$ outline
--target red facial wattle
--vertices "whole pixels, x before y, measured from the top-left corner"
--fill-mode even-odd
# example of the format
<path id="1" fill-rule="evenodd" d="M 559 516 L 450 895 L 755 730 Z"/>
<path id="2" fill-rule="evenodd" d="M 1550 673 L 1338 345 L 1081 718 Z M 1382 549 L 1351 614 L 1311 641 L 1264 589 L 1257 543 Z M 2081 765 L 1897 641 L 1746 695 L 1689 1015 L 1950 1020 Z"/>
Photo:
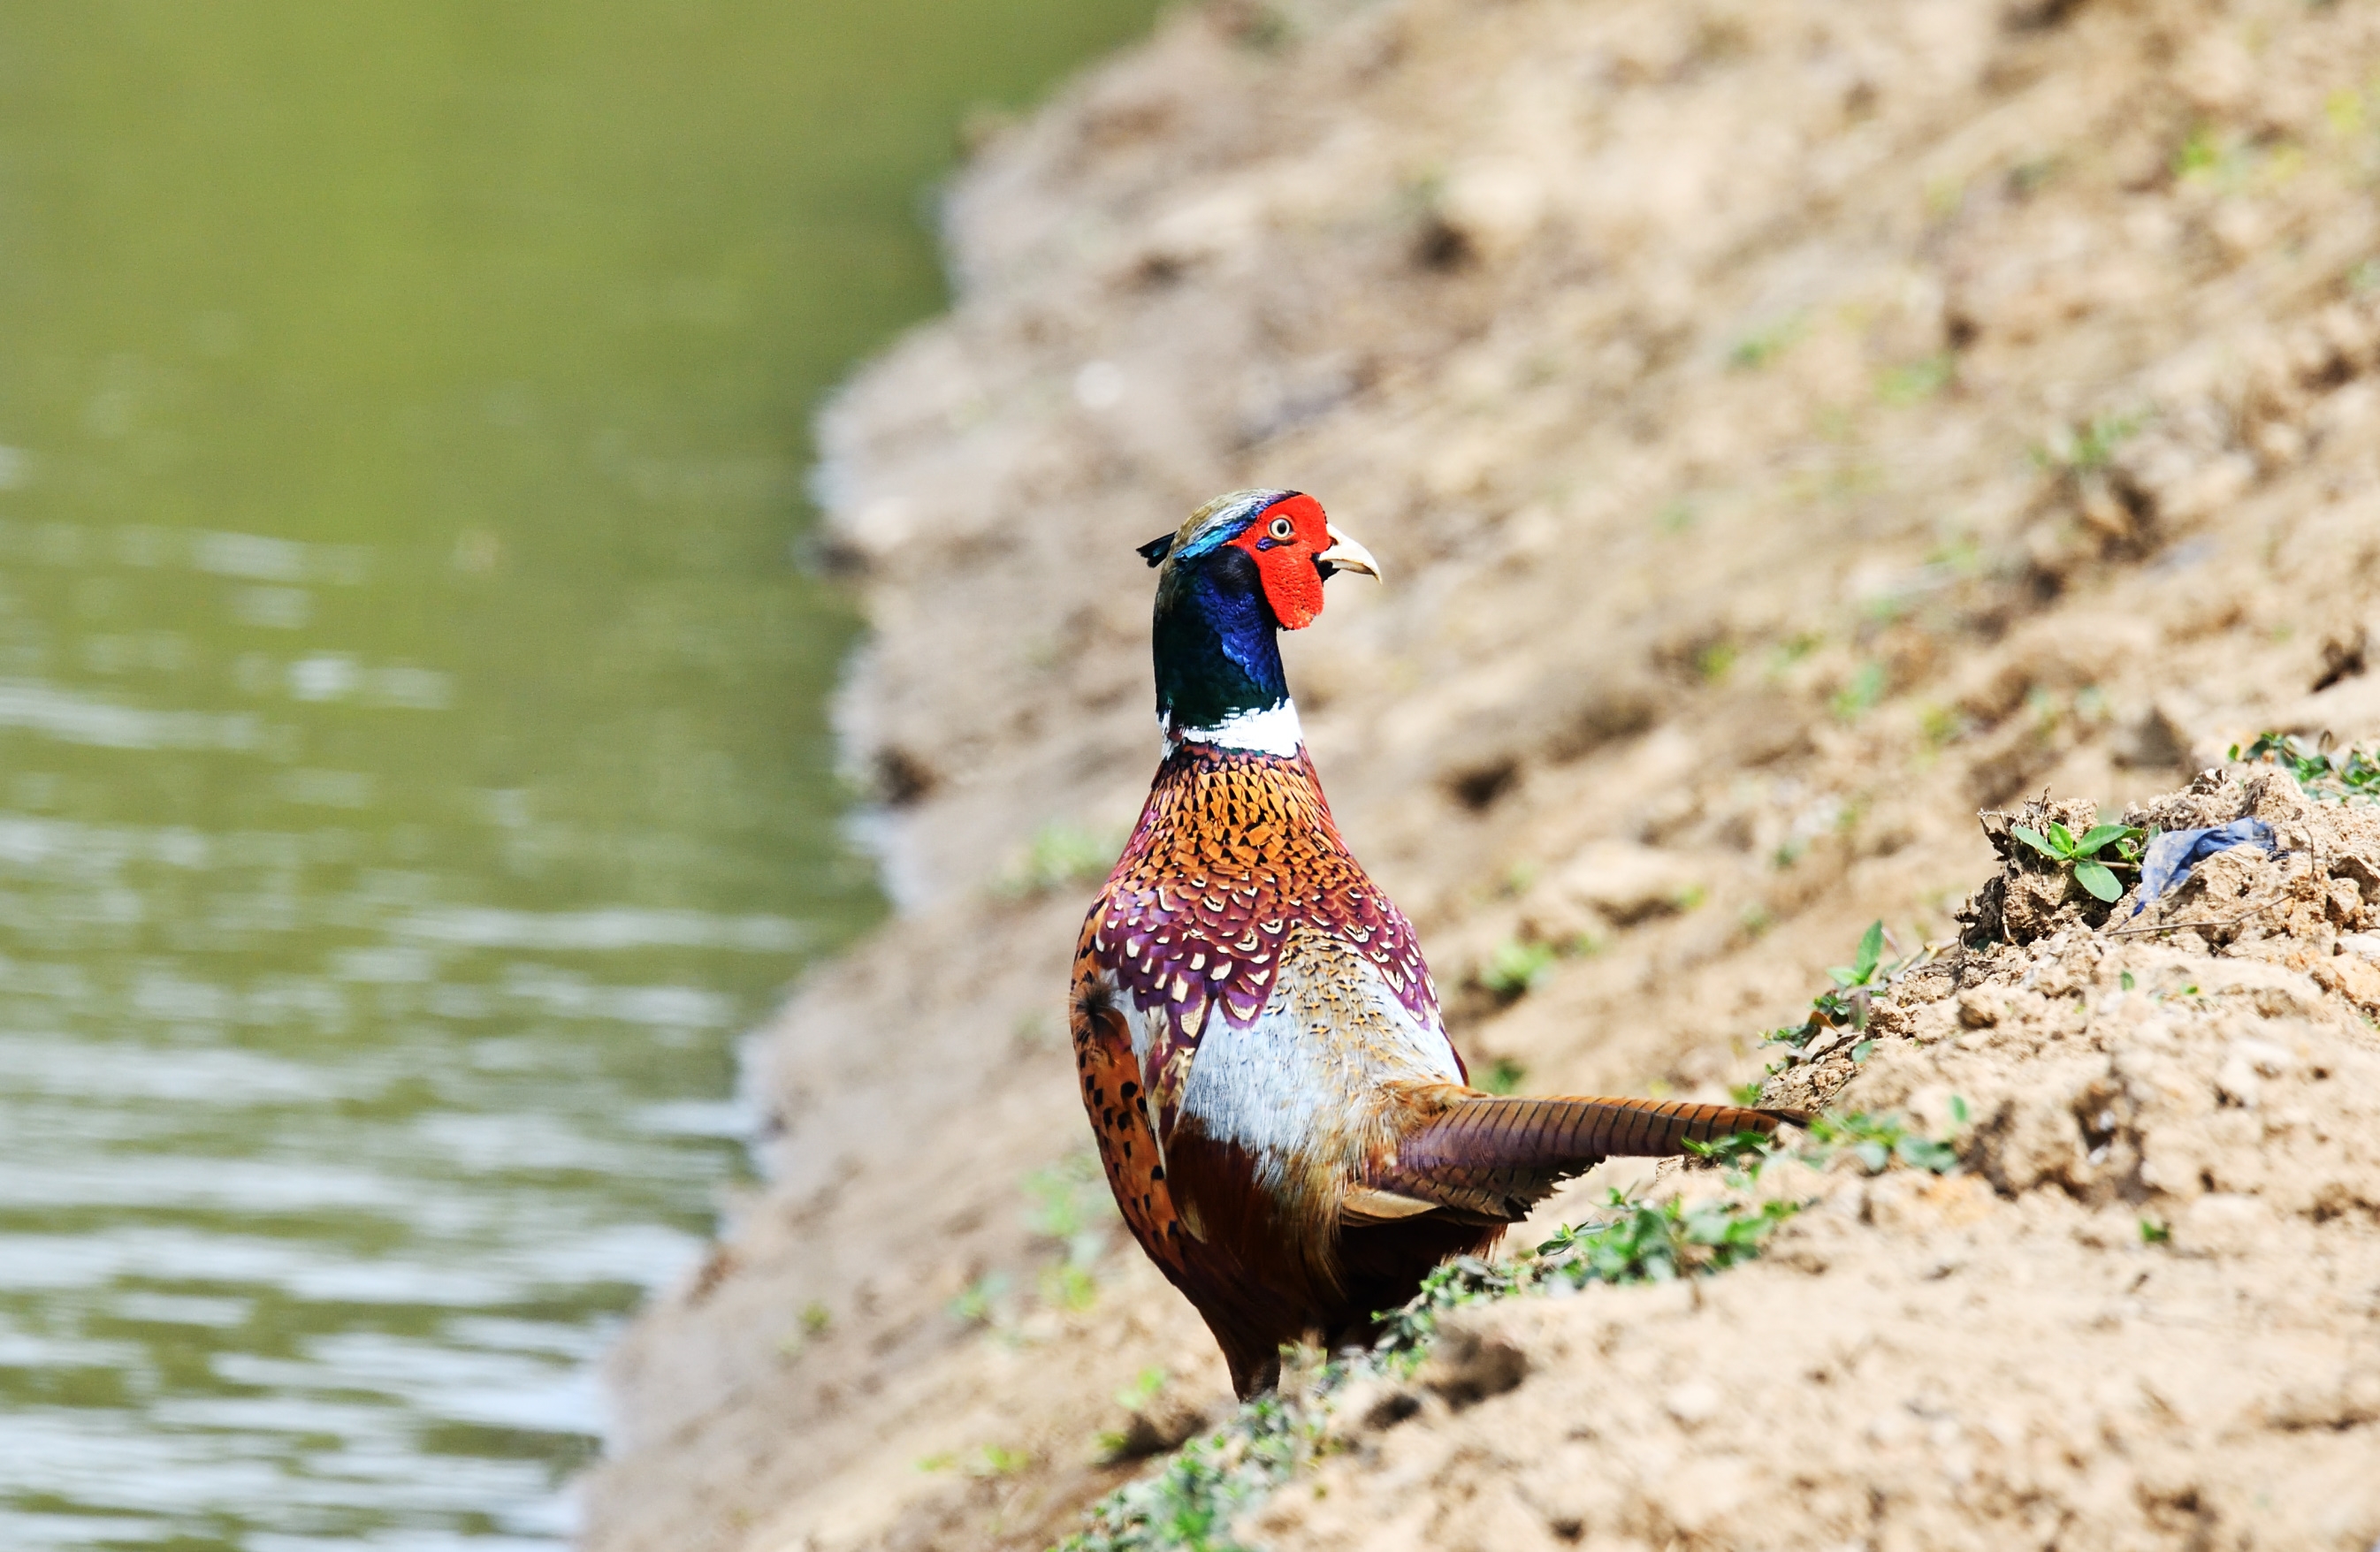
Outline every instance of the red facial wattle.
<path id="1" fill-rule="evenodd" d="M 1311 624 L 1323 609 L 1323 577 L 1316 561 L 1331 544 L 1326 515 L 1318 500 L 1302 493 L 1286 497 L 1262 511 L 1232 543 L 1248 552 L 1256 562 L 1268 600 L 1282 628 L 1296 631 Z"/>

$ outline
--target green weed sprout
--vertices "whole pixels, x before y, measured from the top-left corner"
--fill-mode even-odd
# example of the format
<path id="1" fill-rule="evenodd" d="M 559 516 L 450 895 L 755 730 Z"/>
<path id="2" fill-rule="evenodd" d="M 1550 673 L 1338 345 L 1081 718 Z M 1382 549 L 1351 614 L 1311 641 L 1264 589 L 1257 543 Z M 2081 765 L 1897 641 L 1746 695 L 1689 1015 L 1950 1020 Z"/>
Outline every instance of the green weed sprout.
<path id="1" fill-rule="evenodd" d="M 1761 1166 L 1775 1151 L 1775 1139 L 1759 1132 L 1742 1131 L 1704 1142 L 1686 1140 L 1683 1146 L 1688 1154 L 1695 1158 L 1742 1173 L 1748 1180 L 1756 1179 Z M 1756 1103 L 1758 1085 L 1752 1085 L 1753 1097 L 1746 1104 Z"/>
<path id="2" fill-rule="evenodd" d="M 1552 944 L 1507 939 L 1496 945 L 1477 974 L 1479 985 L 1502 1001 L 1515 1000 L 1539 987 L 1552 973 L 1560 952 Z"/>
<path id="3" fill-rule="evenodd" d="M 1107 875 L 1123 847 L 1125 837 L 1119 830 L 1095 828 L 1073 820 L 1056 819 L 1043 824 L 1036 832 L 1023 859 L 1002 878 L 998 891 L 1013 897 L 1037 896 L 1099 880 Z"/>
<path id="4" fill-rule="evenodd" d="M 1509 1096 L 1517 1093 L 1526 1077 L 1526 1070 L 1524 1064 L 1510 1057 L 1497 1057 L 1475 1079 L 1477 1086 L 1487 1093 L 1500 1096 Z"/>
<path id="5" fill-rule="evenodd" d="M 2145 418 L 2136 415 L 2103 415 L 2076 429 L 2061 447 L 2036 447 L 2032 455 L 2038 467 L 2070 475 L 2080 475 L 2104 469 L 2111 463 L 2116 448 L 2140 430 Z"/>
<path id="6" fill-rule="evenodd" d="M 1853 965 L 1831 967 L 1828 973 L 1838 988 L 1845 990 L 1874 987 L 1880 979 L 1885 935 L 1883 923 L 1878 918 L 1865 930 L 1856 948 Z"/>
<path id="7" fill-rule="evenodd" d="M 2046 833 L 2022 826 L 2011 827 L 2013 835 L 2049 859 L 2070 866 L 2075 879 L 2090 893 L 2102 902 L 2112 903 L 2119 897 L 2123 889 L 2100 853 L 2112 843 L 2116 848 L 2114 867 L 2136 867 L 2142 831 L 2119 824 L 2100 824 L 2078 837 L 2060 822 L 2048 821 Z"/>
<path id="8" fill-rule="evenodd" d="M 1872 922 L 1860 940 L 1852 965 L 1829 967 L 1828 975 L 1836 985 L 1813 1001 L 1814 1017 L 1800 1029 L 1800 1038 L 1788 1040 L 1798 1049 L 1815 1037 L 1819 1026 L 1850 1023 L 1855 1029 L 1865 1030 L 1872 997 L 1888 983 L 1892 969 L 1884 962 L 1885 931 L 1881 919 Z"/>

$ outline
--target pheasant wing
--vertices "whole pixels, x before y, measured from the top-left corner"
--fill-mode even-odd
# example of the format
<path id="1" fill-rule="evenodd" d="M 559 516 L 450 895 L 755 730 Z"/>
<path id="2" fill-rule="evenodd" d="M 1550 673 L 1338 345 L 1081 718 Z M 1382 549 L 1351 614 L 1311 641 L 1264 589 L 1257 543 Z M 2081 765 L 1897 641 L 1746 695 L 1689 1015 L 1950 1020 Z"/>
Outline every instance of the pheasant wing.
<path id="1" fill-rule="evenodd" d="M 1124 1017 L 1097 991 L 1098 965 L 1087 955 L 1078 962 L 1071 1023 L 1079 1080 L 1104 1170 L 1120 1210 L 1143 1249 L 1169 1276 L 1178 1281 L 1184 1271 L 1180 1219 L 1167 1183 L 1164 1158 L 1152 1127 L 1140 1069 Z"/>

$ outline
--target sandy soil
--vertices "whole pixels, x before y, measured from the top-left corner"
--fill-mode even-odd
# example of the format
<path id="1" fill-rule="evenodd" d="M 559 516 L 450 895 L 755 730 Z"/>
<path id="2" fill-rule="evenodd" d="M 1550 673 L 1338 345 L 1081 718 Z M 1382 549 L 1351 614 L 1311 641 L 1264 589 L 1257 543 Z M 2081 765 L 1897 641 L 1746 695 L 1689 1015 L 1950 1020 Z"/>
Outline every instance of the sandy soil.
<path id="1" fill-rule="evenodd" d="M 1067 854 L 1127 824 L 1153 765 L 1139 543 L 1217 491 L 1261 482 L 1310 490 L 1387 564 L 1287 649 L 1311 744 L 1350 842 L 1418 923 L 1466 1053 L 1534 1089 L 1723 1094 L 1880 915 L 1903 947 L 1955 940 L 1961 903 L 2001 865 L 1973 816 L 2046 791 L 2112 813 L 2170 790 L 2265 727 L 2380 734 L 2380 15 L 2359 6 L 1885 4 L 1381 0 L 1189 11 L 986 151 L 949 207 L 960 305 L 862 375 L 827 419 L 830 553 L 857 579 L 875 625 L 843 706 L 905 915 L 799 992 L 762 1049 L 776 1170 L 698 1279 L 643 1316 L 613 1364 L 623 1441 L 587 1488 L 592 1548 L 1040 1547 L 1130 1473 L 1099 1435 L 1160 1446 L 1221 1403 L 1223 1370 L 1195 1318 L 1097 1213 L 1059 1017 L 1071 934 L 1088 893 Z M 1824 1175 L 1772 1260 L 1682 1291 L 1617 1291 L 1475 1317 L 1528 1356 L 1525 1384 L 1458 1413 L 1440 1404 L 1354 1448 L 1250 1528 L 1273 1546 L 1356 1546 L 1354 1527 L 1394 1525 L 1409 1544 L 2365 1546 L 2380 1510 L 2346 1463 L 2375 1452 L 2375 1272 L 2369 964 L 2340 897 L 2236 940 L 2106 939 L 2077 924 L 1975 960 L 1974 979 L 1906 1011 L 1857 1078 L 1861 1104 L 1979 1106 L 1962 1174 Z M 1483 986 L 1536 943 L 1556 952 L 1525 996 Z"/>

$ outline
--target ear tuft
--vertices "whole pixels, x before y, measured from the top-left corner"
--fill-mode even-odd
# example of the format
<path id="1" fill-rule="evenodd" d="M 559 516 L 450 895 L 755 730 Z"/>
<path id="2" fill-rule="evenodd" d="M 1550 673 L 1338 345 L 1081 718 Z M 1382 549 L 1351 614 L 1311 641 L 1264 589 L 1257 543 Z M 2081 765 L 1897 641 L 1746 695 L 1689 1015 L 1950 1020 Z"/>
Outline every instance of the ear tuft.
<path id="1" fill-rule="evenodd" d="M 1136 552 L 1144 558 L 1148 565 L 1153 568 L 1160 565 L 1171 551 L 1174 541 L 1174 534 L 1169 533 L 1135 548 Z"/>

